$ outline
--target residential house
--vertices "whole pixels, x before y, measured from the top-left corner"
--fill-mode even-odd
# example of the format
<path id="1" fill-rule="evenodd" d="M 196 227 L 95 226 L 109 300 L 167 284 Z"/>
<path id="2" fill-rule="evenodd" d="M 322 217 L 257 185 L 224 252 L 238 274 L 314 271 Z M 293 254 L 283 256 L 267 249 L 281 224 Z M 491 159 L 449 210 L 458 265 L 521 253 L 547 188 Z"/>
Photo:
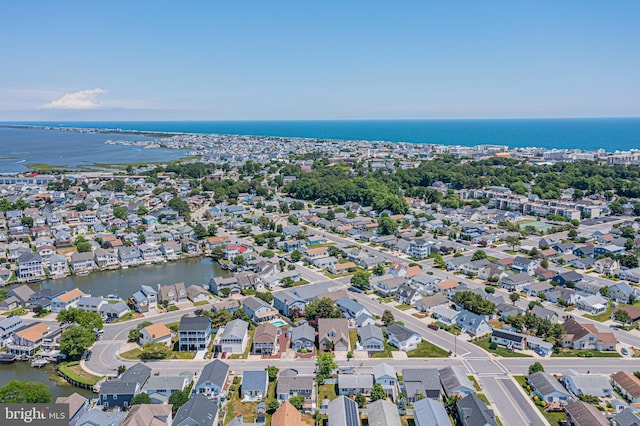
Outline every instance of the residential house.
<path id="1" fill-rule="evenodd" d="M 277 310 L 263 300 L 258 298 L 254 296 L 249 296 L 242 301 L 242 308 L 252 321 L 259 324 L 266 321 L 270 321 L 274 319 L 278 314 Z"/>
<path id="2" fill-rule="evenodd" d="M 417 401 L 413 404 L 414 408 L 414 422 L 416 426 L 450 426 L 451 421 L 442 402 L 429 398 L 425 398 Z"/>
<path id="3" fill-rule="evenodd" d="M 10 290 L 6 295 L 7 299 L 12 297 L 16 298 L 20 306 L 25 306 L 28 304 L 30 297 L 36 292 L 32 288 L 25 284 L 19 286 Z"/>
<path id="4" fill-rule="evenodd" d="M 125 315 L 130 312 L 129 307 L 121 300 L 119 300 L 114 303 L 105 303 L 101 304 L 98 311 L 100 315 L 104 318 L 108 320 L 112 320 L 116 319 L 121 318 Z"/>
<path id="5" fill-rule="evenodd" d="M 218 403 L 210 400 L 204 396 L 199 394 L 190 399 L 178 409 L 173 419 L 172 426 L 213 426 L 218 424 Z"/>
<path id="6" fill-rule="evenodd" d="M 417 349 L 418 344 L 422 341 L 422 337 L 417 333 L 404 326 L 397 324 L 392 324 L 387 326 L 385 331 L 387 335 L 389 344 L 392 345 L 405 352 Z"/>
<path id="7" fill-rule="evenodd" d="M 571 426 L 610 426 L 610 422 L 594 405 L 581 401 L 570 401 L 565 407 L 565 411 L 567 420 Z"/>
<path id="8" fill-rule="evenodd" d="M 629 408 L 626 408 L 616 414 L 615 418 L 616 426 L 636 426 L 640 425 L 640 416 L 634 413 L 633 409 Z"/>
<path id="9" fill-rule="evenodd" d="M 438 322 L 447 326 L 455 325 L 459 312 L 446 306 L 443 305 L 435 307 L 432 311 L 432 316 Z"/>
<path id="10" fill-rule="evenodd" d="M 217 351 L 230 353 L 231 354 L 243 354 L 249 341 L 248 328 L 249 324 L 247 322 L 240 319 L 235 319 L 226 324 L 225 326 L 220 328 L 214 341 L 214 345 Z"/>
<path id="11" fill-rule="evenodd" d="M 462 398 L 475 392 L 475 387 L 462 368 L 458 367 L 453 367 L 449 366 L 439 370 L 440 380 L 445 393 L 449 397 L 458 396 Z"/>
<path id="12" fill-rule="evenodd" d="M 151 287 L 146 285 L 142 285 L 140 290 L 136 292 L 131 296 L 129 300 L 133 306 L 136 311 L 142 313 L 147 312 L 152 309 L 157 309 L 158 291 Z"/>
<path id="13" fill-rule="evenodd" d="M 607 398 L 612 396 L 613 390 L 610 382 L 605 376 L 594 374 L 579 374 L 574 371 L 570 370 L 564 373 L 562 379 L 565 387 L 576 396 L 583 395 L 591 395 L 600 398 Z"/>
<path id="14" fill-rule="evenodd" d="M 515 270 L 529 275 L 533 275 L 534 271 L 538 266 L 538 262 L 534 259 L 532 259 L 520 256 L 516 256 L 513 261 L 511 268 Z"/>
<path id="15" fill-rule="evenodd" d="M 401 277 L 392 277 L 390 278 L 382 279 L 377 282 L 373 286 L 377 293 L 384 297 L 393 296 L 397 293 L 401 285 L 405 283 L 405 278 Z"/>
<path id="16" fill-rule="evenodd" d="M 15 331 L 11 343 L 7 344 L 7 353 L 22 356 L 31 356 L 42 343 L 46 336 L 50 336 L 52 334 L 46 324 L 41 322 L 37 322 Z"/>
<path id="17" fill-rule="evenodd" d="M 134 246 L 128 247 L 124 246 L 123 247 L 119 247 L 117 251 L 118 255 L 118 259 L 122 267 L 136 265 L 141 261 L 139 249 Z"/>
<path id="18" fill-rule="evenodd" d="M 138 404 L 131 407 L 120 426 L 160 426 L 171 424 L 172 418 L 172 408 L 170 405 L 162 404 Z"/>
<path id="19" fill-rule="evenodd" d="M 575 307 L 592 315 L 597 315 L 602 313 L 606 311 L 608 302 L 604 297 L 598 295 L 594 295 L 578 300 Z"/>
<path id="20" fill-rule="evenodd" d="M 291 348 L 296 351 L 306 350 L 307 351 L 312 351 L 314 347 L 315 343 L 315 332 L 314 327 L 309 326 L 306 322 L 291 329 Z"/>
<path id="21" fill-rule="evenodd" d="M 402 370 L 403 383 L 408 403 L 416 403 L 419 396 L 431 399 L 440 399 L 442 391 L 442 386 L 440 382 L 440 376 L 437 369 L 427 368 L 423 369 L 406 369 Z"/>
<path id="22" fill-rule="evenodd" d="M 158 286 L 158 290 L 159 302 L 164 305 L 180 303 L 185 303 L 188 301 L 187 292 L 185 286 L 183 282 L 162 286 Z"/>
<path id="23" fill-rule="evenodd" d="M 67 275 L 69 272 L 69 268 L 67 260 L 65 256 L 58 254 L 53 254 L 49 259 L 49 270 L 52 276 L 56 277 L 63 276 Z"/>
<path id="24" fill-rule="evenodd" d="M 473 336 L 479 337 L 491 332 L 491 327 L 488 322 L 485 316 L 483 315 L 476 314 L 470 311 L 462 310 L 456 318 L 456 325 L 461 328 L 465 332 Z"/>
<path id="25" fill-rule="evenodd" d="M 561 286 L 566 286 L 567 282 L 572 282 L 575 284 L 583 280 L 583 276 L 575 271 L 569 271 L 564 273 L 556 275 L 552 280 L 556 282 Z"/>
<path id="26" fill-rule="evenodd" d="M 206 397 L 212 399 L 221 397 L 229 374 L 229 365 L 222 361 L 218 360 L 214 360 L 204 366 L 192 391 L 196 394 L 201 394 Z"/>
<path id="27" fill-rule="evenodd" d="M 399 288 L 396 294 L 396 297 L 398 301 L 407 305 L 412 306 L 420 299 L 422 298 L 422 295 L 417 289 L 406 283 L 403 283 Z"/>
<path id="28" fill-rule="evenodd" d="M 499 286 L 511 292 L 516 291 L 522 291 L 523 288 L 533 283 L 533 279 L 525 272 L 521 272 L 514 275 L 508 275 L 501 278 L 499 282 Z"/>
<path id="29" fill-rule="evenodd" d="M 80 418 L 85 415 L 89 409 L 90 405 L 90 400 L 79 394 L 75 392 L 69 396 L 61 397 L 57 397 L 55 401 L 56 404 L 67 404 L 69 408 L 68 412 L 69 426 L 75 426 Z"/>
<path id="30" fill-rule="evenodd" d="M 277 342 L 279 334 L 279 329 L 271 323 L 266 322 L 259 325 L 255 330 L 253 342 L 253 354 L 267 355 L 270 356 L 277 352 L 278 348 Z"/>
<path id="31" fill-rule="evenodd" d="M 276 396 L 279 401 L 288 401 L 291 397 L 300 395 L 305 397 L 305 401 L 311 401 L 315 383 L 315 376 L 303 376 L 295 374 L 293 375 L 285 374 L 285 372 L 281 371 L 278 377 L 276 389 Z"/>
<path id="32" fill-rule="evenodd" d="M 526 295 L 536 297 L 542 293 L 546 295 L 555 288 L 550 284 L 546 282 L 533 282 L 532 284 L 528 285 L 521 289 L 521 291 L 524 291 Z M 555 276 L 555 271 L 551 273 Z"/>
<path id="33" fill-rule="evenodd" d="M 397 399 L 398 393 L 398 381 L 395 369 L 390 365 L 386 363 L 382 363 L 374 366 L 373 371 L 374 383 L 379 383 L 385 390 L 388 396 L 393 400 Z"/>
<path id="34" fill-rule="evenodd" d="M 177 375 L 153 375 L 148 379 L 146 387 L 146 392 L 151 398 L 153 403 L 158 404 L 165 404 L 173 392 L 180 391 L 185 391 L 190 384 L 193 378 L 193 375 L 189 373 L 184 373 Z"/>
<path id="35" fill-rule="evenodd" d="M 109 268 L 114 267 L 119 265 L 118 257 L 116 253 L 106 249 L 98 248 L 93 252 L 95 264 L 100 268 Z"/>
<path id="36" fill-rule="evenodd" d="M 335 301 L 336 306 L 340 309 L 346 318 L 351 319 L 355 319 L 364 314 L 372 316 L 368 309 L 361 304 L 350 298 L 345 296 L 343 296 Z"/>
<path id="37" fill-rule="evenodd" d="M 187 296 L 188 300 L 195 304 L 208 301 L 210 293 L 201 286 L 197 285 L 191 285 L 186 288 Z"/>
<path id="38" fill-rule="evenodd" d="M 535 316 L 544 320 L 548 320 L 554 323 L 558 323 L 560 318 L 558 312 L 545 308 L 540 305 L 536 305 L 531 309 L 530 313 Z"/>
<path id="39" fill-rule="evenodd" d="M 552 303 L 557 303 L 562 300 L 571 305 L 576 303 L 582 296 L 576 293 L 574 289 L 565 288 L 561 287 L 556 287 L 547 294 L 547 300 Z"/>
<path id="40" fill-rule="evenodd" d="M 17 260 L 18 265 L 17 274 L 18 281 L 29 281 L 41 278 L 46 274 L 44 274 L 42 257 L 40 255 L 29 252 L 23 252 Z"/>
<path id="41" fill-rule="evenodd" d="M 368 416 L 368 424 L 371 426 L 402 426 L 402 423 L 398 409 L 396 405 L 386 400 L 378 400 L 368 404 L 366 409 Z"/>
<path id="42" fill-rule="evenodd" d="M 311 262 L 316 268 L 320 269 L 324 269 L 329 268 L 338 264 L 339 264 L 338 260 L 337 258 L 333 256 L 328 256 L 330 257 L 324 257 L 315 259 Z"/>
<path id="43" fill-rule="evenodd" d="M 632 403 L 640 402 L 640 380 L 633 374 L 624 371 L 620 371 L 611 375 L 611 383 L 624 398 Z"/>
<path id="44" fill-rule="evenodd" d="M 81 253 L 73 253 L 71 256 L 71 267 L 73 270 L 74 274 L 85 274 L 95 269 L 94 255 L 93 252 L 85 252 Z"/>
<path id="45" fill-rule="evenodd" d="M 178 330 L 178 346 L 180 351 L 205 350 L 207 349 L 211 340 L 211 322 L 209 318 L 205 317 L 190 317 L 186 316 L 181 318 Z"/>
<path id="46" fill-rule="evenodd" d="M 362 393 L 366 395 L 369 395 L 373 386 L 373 376 L 370 374 L 338 374 L 338 395 L 355 395 L 358 393 Z"/>
<path id="47" fill-rule="evenodd" d="M 271 420 L 271 426 L 308 426 L 302 420 L 302 415 L 292 404 L 286 401 L 280 405 L 280 406 L 273 414 Z"/>
<path id="48" fill-rule="evenodd" d="M 491 336 L 490 341 L 506 347 L 510 349 L 514 349 L 523 350 L 527 348 L 527 335 L 520 333 L 514 332 L 504 329 L 493 329 Z"/>
<path id="49" fill-rule="evenodd" d="M 11 316 L 1 319 L 0 320 L 0 347 L 4 347 L 6 343 L 10 341 L 14 333 L 24 327 L 24 323 L 22 319 L 18 316 Z"/>
<path id="50" fill-rule="evenodd" d="M 39 309 L 50 309 L 52 300 L 58 296 L 64 293 L 64 291 L 51 289 L 52 288 L 43 288 L 37 292 L 32 294 L 29 298 L 27 306 L 32 310 Z"/>
<path id="51" fill-rule="evenodd" d="M 348 329 L 348 320 L 344 318 L 320 318 L 318 321 L 318 338 L 319 348 L 322 349 L 330 347 L 335 351 L 350 351 L 350 339 Z"/>
<path id="52" fill-rule="evenodd" d="M 628 303 L 630 296 L 636 296 L 635 289 L 625 282 L 617 282 L 609 287 L 608 295 L 609 299 L 614 300 L 621 303 Z"/>
<path id="53" fill-rule="evenodd" d="M 384 337 L 381 329 L 377 326 L 373 324 L 369 324 L 358 328 L 358 333 L 359 345 L 360 350 L 363 350 L 371 352 L 380 352 L 384 351 Z"/>
<path id="54" fill-rule="evenodd" d="M 117 378 L 103 383 L 100 388 L 98 399 L 98 403 L 105 408 L 110 409 L 117 407 L 125 409 L 129 407 L 134 396 L 142 392 L 142 389 L 151 375 L 151 368 L 141 363 L 137 363 L 129 368 Z"/>
<path id="55" fill-rule="evenodd" d="M 599 332 L 593 324 L 586 324 L 580 323 L 572 317 L 563 323 L 562 325 L 566 333 L 559 345 L 563 347 L 568 347 L 573 349 L 594 350 L 615 350 L 617 342 L 615 335 L 610 332 Z"/>
<path id="56" fill-rule="evenodd" d="M 329 402 L 327 414 L 328 414 L 328 421 L 327 426 L 360 426 L 360 418 L 357 405 L 355 401 L 342 395 L 337 398 Z"/>
<path id="57" fill-rule="evenodd" d="M 77 419 L 75 426 L 101 426 L 103 425 L 112 426 L 120 425 L 126 416 L 126 412 L 120 411 L 114 411 L 106 412 L 98 408 L 94 408 L 89 410 Z"/>
<path id="58" fill-rule="evenodd" d="M 241 392 L 243 401 L 259 401 L 267 397 L 268 375 L 266 370 L 245 370 L 242 377 Z"/>
<path id="59" fill-rule="evenodd" d="M 153 342 L 156 343 L 160 343 L 168 347 L 172 347 L 172 333 L 170 329 L 163 323 L 156 323 L 143 328 L 140 331 L 140 344 L 142 345 Z"/>
<path id="60" fill-rule="evenodd" d="M 419 259 L 423 259 L 428 258 L 434 246 L 434 243 L 426 240 L 422 238 L 418 238 L 414 240 L 411 240 L 409 246 L 409 256 Z"/>
<path id="61" fill-rule="evenodd" d="M 227 277 L 215 276 L 209 281 L 209 290 L 216 295 L 227 295 L 241 292 L 241 287 L 236 276 Z"/>
<path id="62" fill-rule="evenodd" d="M 481 400 L 474 394 L 468 395 L 457 402 L 457 415 L 462 426 L 498 426 L 494 412 Z"/>
<path id="63" fill-rule="evenodd" d="M 80 299 L 84 294 L 80 289 L 76 288 L 68 291 L 55 297 L 51 301 L 51 312 L 58 313 L 66 309 L 77 306 Z"/>
<path id="64" fill-rule="evenodd" d="M 569 266 L 573 267 L 574 268 L 582 270 L 586 270 L 594 267 L 596 260 L 593 258 L 586 257 L 584 258 L 578 258 L 574 259 L 569 262 Z"/>
<path id="65" fill-rule="evenodd" d="M 426 312 L 431 313 L 437 307 L 449 305 L 450 301 L 446 297 L 439 293 L 436 294 L 431 296 L 423 297 L 419 299 L 415 302 L 415 308 L 422 312 Z"/>
<path id="66" fill-rule="evenodd" d="M 571 396 L 568 391 L 564 388 L 556 378 L 550 374 L 540 371 L 529 375 L 528 378 L 528 382 L 532 387 L 534 395 L 537 395 L 540 399 L 548 404 L 553 403 L 560 403 L 564 405 L 571 400 Z"/>

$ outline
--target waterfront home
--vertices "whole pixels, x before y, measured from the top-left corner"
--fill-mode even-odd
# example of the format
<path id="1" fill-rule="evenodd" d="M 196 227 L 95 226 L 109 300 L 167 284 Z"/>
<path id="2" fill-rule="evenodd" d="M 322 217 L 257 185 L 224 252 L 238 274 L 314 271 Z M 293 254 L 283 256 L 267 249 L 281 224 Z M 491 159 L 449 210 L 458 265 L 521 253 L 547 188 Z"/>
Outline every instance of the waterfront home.
<path id="1" fill-rule="evenodd" d="M 374 365 L 373 370 L 374 383 L 378 383 L 386 390 L 387 396 L 391 398 L 391 400 L 395 400 L 398 395 L 398 382 L 396 373 L 394 368 L 390 365 L 385 363 Z"/>
<path id="2" fill-rule="evenodd" d="M 394 346 L 403 351 L 407 352 L 416 349 L 422 338 L 419 334 L 402 325 L 392 324 L 386 327 L 385 331 L 387 335 L 389 344 Z"/>
<path id="3" fill-rule="evenodd" d="M 457 402 L 457 414 L 462 426 L 474 426 L 478 425 L 489 426 L 498 426 L 494 412 L 481 400 L 474 394 L 468 395 Z"/>
<path id="4" fill-rule="evenodd" d="M 166 403 L 173 392 L 179 391 L 183 391 L 190 385 L 192 378 L 192 374 L 183 374 L 177 375 L 154 375 L 149 378 L 146 385 L 146 393 L 151 397 L 153 404 L 162 404 Z"/>
<path id="5" fill-rule="evenodd" d="M 209 293 L 202 287 L 198 285 L 191 285 L 186 288 L 187 297 L 192 303 L 196 303 L 205 302 L 209 300 Z"/>
<path id="6" fill-rule="evenodd" d="M 249 341 L 248 328 L 248 323 L 240 319 L 236 319 L 231 321 L 219 329 L 214 341 L 214 345 L 217 351 L 230 353 L 231 354 L 243 354 Z"/>
<path id="7" fill-rule="evenodd" d="M 159 302 L 164 305 L 180 303 L 184 303 L 188 301 L 186 288 L 183 282 L 162 286 L 158 285 L 158 292 Z"/>
<path id="8" fill-rule="evenodd" d="M 64 291 L 51 289 L 52 288 L 43 288 L 29 297 L 28 306 L 31 310 L 42 309 L 50 309 L 52 300 L 58 296 L 64 293 Z"/>
<path id="9" fill-rule="evenodd" d="M 69 426 L 75 426 L 80 418 L 89 410 L 90 404 L 90 400 L 79 394 L 75 392 L 70 395 L 65 397 L 57 397 L 55 401 L 56 404 L 67 404 L 69 408 L 68 412 Z"/>
<path id="10" fill-rule="evenodd" d="M 54 242 L 56 247 L 58 248 L 62 248 L 71 247 L 73 244 L 73 238 L 69 232 L 61 231 L 60 232 L 56 232 L 54 235 Z"/>
<path id="11" fill-rule="evenodd" d="M 209 290 L 216 295 L 227 295 L 224 293 L 228 290 L 228 295 L 235 293 L 240 293 L 242 288 L 236 276 L 226 277 L 216 276 L 211 278 L 209 285 Z"/>
<path id="12" fill-rule="evenodd" d="M 414 422 L 415 426 L 450 426 L 451 421 L 442 402 L 429 398 L 425 398 L 414 402 L 413 406 L 414 408 Z"/>
<path id="13" fill-rule="evenodd" d="M 320 350 L 329 348 L 335 351 L 348 351 L 350 347 L 350 341 L 348 329 L 348 320 L 344 318 L 320 318 L 318 321 L 318 341 Z"/>
<path id="14" fill-rule="evenodd" d="M 550 403 L 558 403 L 565 404 L 571 400 L 571 397 L 569 393 L 560 383 L 555 377 L 550 374 L 540 371 L 529 375 L 527 378 L 530 385 L 532 386 L 534 395 L 536 395 L 543 401 Z"/>
<path id="15" fill-rule="evenodd" d="M 128 247 L 124 246 L 118 248 L 118 258 L 122 266 L 133 266 L 137 265 L 140 261 L 140 253 L 137 247 L 133 246 Z"/>
<path id="16" fill-rule="evenodd" d="M 204 366 L 198 377 L 198 380 L 194 387 L 193 392 L 196 394 L 201 394 L 209 399 L 218 398 L 223 395 L 224 388 L 229 374 L 229 365 L 222 361 L 218 360 L 214 360 Z"/>
<path id="17" fill-rule="evenodd" d="M 108 409 L 119 407 L 125 409 L 129 407 L 134 396 L 142 392 L 142 389 L 151 375 L 151 369 L 142 363 L 138 363 L 129 368 L 117 378 L 103 383 L 100 388 L 100 392 L 98 398 L 98 404 Z"/>
<path id="18" fill-rule="evenodd" d="M 29 281 L 35 279 L 39 279 L 45 277 L 42 258 L 40 255 L 29 252 L 25 252 L 18 257 L 17 261 L 18 265 L 17 274 L 18 281 Z"/>
<path id="19" fill-rule="evenodd" d="M 244 401 L 259 401 L 265 398 L 267 393 L 268 379 L 268 375 L 266 370 L 245 370 L 242 377 L 241 392 L 243 402 Z"/>
<path id="20" fill-rule="evenodd" d="M 170 329 L 168 329 L 164 323 L 156 323 L 143 328 L 140 331 L 140 345 L 153 342 L 154 343 L 160 343 L 168 347 L 172 347 L 172 333 Z"/>
<path id="21" fill-rule="evenodd" d="M 620 371 L 611 375 L 611 383 L 624 398 L 632 403 L 640 402 L 640 379 L 630 373 L 624 371 Z"/>
<path id="22" fill-rule="evenodd" d="M 218 403 L 210 400 L 206 397 L 198 394 L 190 399 L 178 409 L 173 419 L 172 426 L 213 426 L 219 423 Z"/>
<path id="23" fill-rule="evenodd" d="M 43 342 L 46 336 L 53 336 L 54 332 L 50 332 L 49 327 L 45 324 L 41 322 L 37 322 L 15 332 L 11 343 L 7 345 L 7 353 L 23 356 L 31 356 L 35 351 Z M 61 329 L 56 329 L 55 333 L 59 333 Z"/>
<path id="24" fill-rule="evenodd" d="M 146 285 L 142 285 L 140 290 L 136 292 L 131 296 L 129 300 L 134 307 L 135 311 L 142 313 L 147 312 L 152 309 L 157 309 L 158 294 L 157 290 L 151 287 Z"/>
<path id="25" fill-rule="evenodd" d="M 377 326 L 373 324 L 368 324 L 358 328 L 359 347 L 363 350 L 371 352 L 379 352 L 384 351 L 384 337 L 381 329 Z"/>
<path id="26" fill-rule="evenodd" d="M 338 374 L 338 394 L 347 396 L 351 395 L 355 395 L 358 393 L 362 393 L 366 395 L 369 395 L 373 386 L 373 376 L 370 374 L 355 374 Z"/>
<path id="27" fill-rule="evenodd" d="M 416 399 L 420 395 L 430 399 L 440 399 L 442 391 L 442 387 L 440 381 L 440 376 L 438 370 L 433 368 L 427 368 L 423 369 L 406 369 L 402 370 L 403 383 L 407 399 L 408 402 L 412 403 L 417 402 Z"/>
<path id="28" fill-rule="evenodd" d="M 305 397 L 305 401 L 310 401 L 313 395 L 313 391 L 315 383 L 315 377 L 313 376 L 289 375 L 282 371 L 281 371 L 278 377 L 276 391 L 276 398 L 280 401 L 287 401 L 292 397 L 300 395 Z"/>
<path id="29" fill-rule="evenodd" d="M 453 367 L 449 366 L 439 370 L 440 380 L 445 393 L 449 397 L 457 396 L 462 397 L 475 393 L 475 387 L 464 371 L 464 370 L 459 367 Z"/>
<path id="30" fill-rule="evenodd" d="M 6 343 L 10 340 L 15 332 L 23 327 L 24 325 L 23 319 L 17 316 L 12 316 L 6 318 L 0 319 L 0 347 L 4 347 Z"/>
<path id="31" fill-rule="evenodd" d="M 57 296 L 51 300 L 51 312 L 58 313 L 66 309 L 77 306 L 80 299 L 84 294 L 80 289 L 75 288 Z"/>
<path id="32" fill-rule="evenodd" d="M 327 426 L 356 426 L 360 425 L 360 417 L 357 404 L 354 400 L 350 399 L 343 395 L 342 395 L 329 402 L 327 411 L 328 419 Z"/>
<path id="33" fill-rule="evenodd" d="M 186 316 L 181 318 L 178 330 L 178 346 L 180 351 L 206 350 L 211 342 L 211 322 L 209 318 L 205 317 L 190 317 Z"/>
<path id="34" fill-rule="evenodd" d="M 462 329 L 466 333 L 479 337 L 491 332 L 491 327 L 488 322 L 485 316 L 476 314 L 466 310 L 462 310 L 456 318 L 456 325 Z"/>
<path id="35" fill-rule="evenodd" d="M 100 268 L 107 268 L 117 266 L 119 265 L 118 257 L 114 252 L 103 248 L 98 248 L 93 252 L 95 264 Z"/>
<path id="36" fill-rule="evenodd" d="M 617 340 L 614 334 L 610 332 L 599 332 L 593 324 L 586 324 L 580 323 L 573 318 L 569 318 L 562 325 L 566 333 L 560 342 L 560 346 L 580 350 L 608 350 L 612 351 L 616 349 Z"/>
<path id="37" fill-rule="evenodd" d="M 158 247 L 146 243 L 142 244 L 138 247 L 140 253 L 140 257 L 141 257 L 143 261 L 148 262 L 154 261 L 161 258 L 162 254 Z"/>
<path id="38" fill-rule="evenodd" d="M 182 249 L 180 245 L 174 241 L 164 241 L 160 246 L 160 250 L 163 255 L 170 259 L 175 259 L 178 255 L 182 253 Z"/>
<path id="39" fill-rule="evenodd" d="M 16 298 L 20 306 L 26 306 L 28 303 L 31 296 L 35 293 L 33 289 L 25 284 L 24 284 L 12 289 L 6 294 L 6 298 L 8 299 L 12 297 Z"/>
<path id="40" fill-rule="evenodd" d="M 73 253 L 71 256 L 71 267 L 75 275 L 76 274 L 87 273 L 91 271 L 95 268 L 94 258 L 94 254 L 91 252 L 85 252 L 81 253 Z"/>
<path id="41" fill-rule="evenodd" d="M 307 351 L 312 351 L 314 347 L 315 343 L 315 329 L 306 323 L 304 323 L 292 328 L 291 333 L 291 348 L 296 351 L 306 350 Z"/>
<path id="42" fill-rule="evenodd" d="M 277 316 L 278 312 L 273 307 L 261 299 L 254 296 L 249 296 L 242 301 L 242 308 L 252 321 L 259 324 L 260 323 L 273 320 Z"/>
<path id="43" fill-rule="evenodd" d="M 271 323 L 265 322 L 256 327 L 253 340 L 253 354 L 257 354 L 271 356 L 278 349 L 277 342 L 279 334 L 279 329 Z"/>
<path id="44" fill-rule="evenodd" d="M 114 303 L 105 303 L 101 304 L 98 311 L 100 315 L 104 318 L 108 320 L 112 320 L 121 318 L 125 315 L 130 312 L 129 307 L 121 300 L 119 300 Z"/>
<path id="45" fill-rule="evenodd" d="M 55 254 L 50 257 L 49 262 L 49 270 L 52 276 L 66 276 L 69 272 L 69 268 L 67 258 L 64 256 L 59 254 Z"/>

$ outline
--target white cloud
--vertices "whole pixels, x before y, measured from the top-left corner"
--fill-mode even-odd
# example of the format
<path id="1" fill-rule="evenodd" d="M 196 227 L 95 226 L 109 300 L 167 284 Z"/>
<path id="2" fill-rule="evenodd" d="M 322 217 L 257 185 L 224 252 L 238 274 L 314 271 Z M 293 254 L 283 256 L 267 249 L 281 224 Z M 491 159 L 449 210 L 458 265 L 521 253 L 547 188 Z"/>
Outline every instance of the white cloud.
<path id="1" fill-rule="evenodd" d="M 40 107 L 43 109 L 69 109 L 76 110 L 97 109 L 105 106 L 96 100 L 99 95 L 107 93 L 107 91 L 99 88 L 96 89 L 84 90 L 76 92 L 64 94 L 62 97 Z"/>

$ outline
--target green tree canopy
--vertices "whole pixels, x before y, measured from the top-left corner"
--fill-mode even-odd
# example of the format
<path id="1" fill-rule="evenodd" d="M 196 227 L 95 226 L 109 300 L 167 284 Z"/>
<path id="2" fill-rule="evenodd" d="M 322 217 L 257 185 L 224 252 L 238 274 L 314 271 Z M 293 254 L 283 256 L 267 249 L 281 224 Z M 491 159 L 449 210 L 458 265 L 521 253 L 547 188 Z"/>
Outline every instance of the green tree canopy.
<path id="1" fill-rule="evenodd" d="M 333 354 L 329 352 L 320 352 L 317 357 L 317 373 L 316 375 L 318 383 L 322 383 L 326 378 L 330 377 L 332 373 L 337 367 Z"/>
<path id="2" fill-rule="evenodd" d="M 149 404 L 153 403 L 150 397 L 147 393 L 143 392 L 134 396 L 131 400 L 131 405 Z"/>
<path id="3" fill-rule="evenodd" d="M 61 334 L 60 341 L 60 350 L 68 357 L 72 359 L 78 359 L 96 340 L 96 334 L 90 329 L 82 326 L 76 325 L 68 328 Z"/>

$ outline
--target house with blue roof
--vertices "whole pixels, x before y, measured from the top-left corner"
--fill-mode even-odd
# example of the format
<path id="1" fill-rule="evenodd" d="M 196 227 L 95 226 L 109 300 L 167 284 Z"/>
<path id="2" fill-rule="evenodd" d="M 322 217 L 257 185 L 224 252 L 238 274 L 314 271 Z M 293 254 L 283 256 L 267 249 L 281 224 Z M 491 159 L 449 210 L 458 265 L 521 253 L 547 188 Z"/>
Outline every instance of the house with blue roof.
<path id="1" fill-rule="evenodd" d="M 266 370 L 246 370 L 243 374 L 241 387 L 242 401 L 260 401 L 266 397 L 268 384 L 268 375 Z"/>

